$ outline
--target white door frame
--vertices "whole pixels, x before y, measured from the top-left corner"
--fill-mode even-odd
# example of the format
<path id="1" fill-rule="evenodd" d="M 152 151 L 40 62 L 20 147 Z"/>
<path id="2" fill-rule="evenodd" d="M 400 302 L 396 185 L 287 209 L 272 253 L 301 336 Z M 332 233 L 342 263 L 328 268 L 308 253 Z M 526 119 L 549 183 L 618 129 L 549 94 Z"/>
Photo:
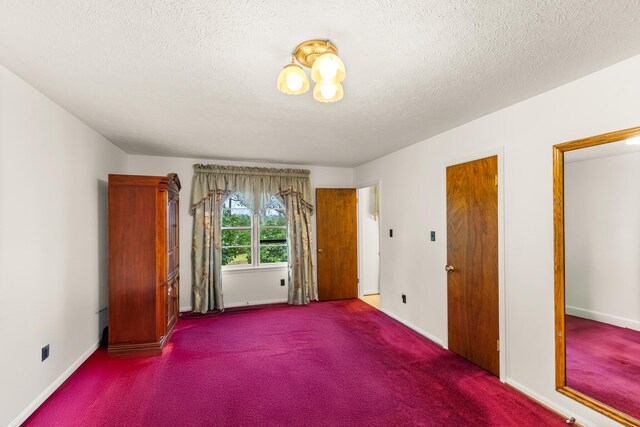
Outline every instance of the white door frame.
<path id="1" fill-rule="evenodd" d="M 448 160 L 443 165 L 442 169 L 443 197 L 442 201 L 443 219 L 442 227 L 444 239 L 444 259 L 442 263 L 442 273 L 445 277 L 444 306 L 444 330 L 442 342 L 444 348 L 448 348 L 448 281 L 444 267 L 447 263 L 447 206 L 446 173 L 447 167 L 493 156 L 497 156 L 498 190 L 498 274 L 499 300 L 498 304 L 499 310 L 499 329 L 500 351 L 499 359 L 500 371 L 499 379 L 504 383 L 508 377 L 507 366 L 507 347 L 506 298 L 505 261 L 505 229 L 504 204 L 505 200 L 504 193 L 504 145 L 495 148 Z"/>
<path id="2" fill-rule="evenodd" d="M 363 267 L 362 252 L 362 228 L 359 211 L 359 201 L 358 199 L 357 208 L 357 223 L 358 245 L 357 251 L 358 263 L 358 298 L 362 299 L 364 295 L 363 283 L 359 280 L 362 276 Z M 382 205 L 381 200 L 381 187 L 380 180 L 375 180 L 360 184 L 355 186 L 356 190 L 356 197 L 358 194 L 359 190 L 373 186 L 377 186 L 378 196 L 378 204 L 379 214 L 377 222 L 378 226 L 379 251 L 380 249 L 380 206 Z M 382 302 L 382 280 L 379 280 L 379 287 L 380 299 Z M 379 261 L 379 278 L 380 276 L 381 264 Z"/>

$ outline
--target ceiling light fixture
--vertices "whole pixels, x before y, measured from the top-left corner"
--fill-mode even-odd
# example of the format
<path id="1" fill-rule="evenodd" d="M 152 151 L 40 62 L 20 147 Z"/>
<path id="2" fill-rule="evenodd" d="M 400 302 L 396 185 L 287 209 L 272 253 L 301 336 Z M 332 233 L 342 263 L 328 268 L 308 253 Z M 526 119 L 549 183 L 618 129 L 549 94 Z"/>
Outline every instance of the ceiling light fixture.
<path id="1" fill-rule="evenodd" d="M 316 83 L 313 93 L 314 99 L 320 102 L 336 102 L 343 98 L 344 92 L 341 82 L 345 77 L 345 69 L 344 64 L 338 55 L 337 47 L 327 40 L 308 40 L 297 46 L 293 53 L 291 63 L 286 65 L 278 76 L 277 87 L 282 93 L 298 95 L 307 92 L 309 88 L 309 79 L 300 65 L 296 64 L 296 60 L 301 65 L 311 69 L 312 80 Z"/>

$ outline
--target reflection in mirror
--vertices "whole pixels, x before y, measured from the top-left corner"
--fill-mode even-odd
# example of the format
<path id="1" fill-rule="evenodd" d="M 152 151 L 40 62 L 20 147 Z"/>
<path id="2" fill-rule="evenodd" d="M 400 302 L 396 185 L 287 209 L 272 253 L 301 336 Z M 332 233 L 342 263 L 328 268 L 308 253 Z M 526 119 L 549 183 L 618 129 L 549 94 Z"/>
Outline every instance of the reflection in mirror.
<path id="1" fill-rule="evenodd" d="M 631 139 L 564 152 L 564 179 L 565 307 L 566 382 L 567 386 L 632 417 L 640 419 L 640 138 Z"/>

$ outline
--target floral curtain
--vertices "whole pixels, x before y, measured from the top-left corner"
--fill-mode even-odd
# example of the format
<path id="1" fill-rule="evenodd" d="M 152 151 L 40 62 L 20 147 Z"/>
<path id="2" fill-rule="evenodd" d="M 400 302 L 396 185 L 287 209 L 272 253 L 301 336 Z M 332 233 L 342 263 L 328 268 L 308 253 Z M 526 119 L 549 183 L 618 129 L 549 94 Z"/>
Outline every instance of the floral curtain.
<path id="1" fill-rule="evenodd" d="M 307 304 L 312 300 L 317 300 L 317 287 L 312 257 L 311 224 L 310 218 L 313 211 L 312 196 L 308 170 L 226 166 L 218 165 L 194 165 L 191 205 L 194 218 L 192 259 L 194 276 L 193 285 L 193 311 L 205 313 L 209 310 L 223 308 L 221 277 L 221 208 L 227 197 L 234 192 L 240 192 L 245 203 L 255 212 L 267 206 L 272 195 L 280 198 L 286 210 L 288 234 L 289 258 L 289 304 Z"/>
<path id="2" fill-rule="evenodd" d="M 318 300 L 318 293 L 312 256 L 311 223 L 312 206 L 305 201 L 299 194 L 292 191 L 286 191 L 279 194 L 285 207 L 287 218 L 288 240 L 289 251 L 288 304 L 299 305 L 307 304 L 312 300 Z"/>
<path id="3" fill-rule="evenodd" d="M 193 265 L 193 311 L 203 313 L 213 309 L 224 309 L 221 281 L 221 229 L 222 205 L 230 193 L 218 189 L 194 208 L 192 213 L 194 218 L 192 259 Z"/>

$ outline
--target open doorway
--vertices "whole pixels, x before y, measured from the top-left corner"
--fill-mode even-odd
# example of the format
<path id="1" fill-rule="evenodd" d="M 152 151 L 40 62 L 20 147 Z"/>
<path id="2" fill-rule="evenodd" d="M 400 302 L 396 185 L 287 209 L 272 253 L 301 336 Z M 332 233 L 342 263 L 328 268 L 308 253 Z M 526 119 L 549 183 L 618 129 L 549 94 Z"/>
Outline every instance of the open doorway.
<path id="1" fill-rule="evenodd" d="M 358 253 L 359 275 L 359 297 L 367 303 L 375 308 L 380 309 L 380 249 L 379 204 L 379 185 L 372 185 L 367 187 L 357 189 L 358 205 Z"/>

